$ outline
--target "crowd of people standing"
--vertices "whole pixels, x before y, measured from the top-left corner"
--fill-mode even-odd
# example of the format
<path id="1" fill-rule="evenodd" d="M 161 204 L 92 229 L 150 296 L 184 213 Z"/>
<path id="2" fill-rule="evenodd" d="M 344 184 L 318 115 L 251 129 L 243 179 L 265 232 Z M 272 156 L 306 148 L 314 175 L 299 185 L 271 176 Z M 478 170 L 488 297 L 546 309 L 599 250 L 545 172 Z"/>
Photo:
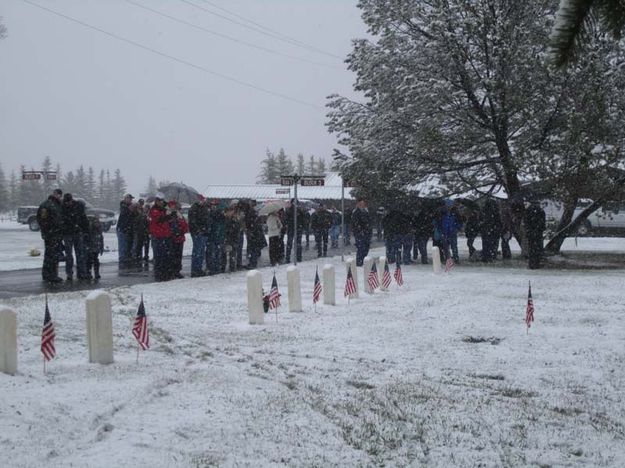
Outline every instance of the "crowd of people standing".
<path id="1" fill-rule="evenodd" d="M 183 246 L 188 232 L 192 239 L 191 277 L 197 277 L 235 271 L 244 268 L 256 268 L 263 249 L 269 246 L 269 261 L 272 266 L 302 259 L 302 251 L 309 248 L 311 233 L 315 242 L 318 258 L 327 256 L 329 248 L 338 248 L 343 221 L 346 229 L 344 244 L 349 246 L 351 234 L 355 242 L 357 266 L 361 266 L 369 251 L 375 226 L 379 239 L 384 238 L 388 262 L 410 264 L 420 260 L 424 264 L 428 263 L 427 245 L 430 239 L 439 248 L 442 262 L 451 257 L 458 264 L 458 233 L 464 231 L 470 258 L 487 262 L 496 260 L 500 246 L 503 259 L 512 257 L 509 242 L 521 229 L 530 268 L 540 268 L 546 215 L 538 203 L 519 205 L 503 203 L 488 198 L 481 206 L 476 204 L 464 205 L 456 201 L 448 200 L 441 204 L 413 209 L 406 204 L 370 213 L 365 198 L 359 198 L 354 209 L 342 215 L 335 207 L 327 207 L 320 203 L 311 211 L 298 204 L 296 217 L 294 200 L 268 213 L 266 217 L 260 216 L 254 200 L 233 201 L 229 203 L 207 199 L 201 195 L 189 208 L 187 221 L 178 202 L 157 194 L 150 206 L 142 198 L 135 202 L 132 194 L 126 194 L 121 201 L 117 226 L 119 272 L 149 268 L 151 245 L 154 276 L 158 282 L 183 277 L 182 268 Z M 42 274 L 44 281 L 53 283 L 62 281 L 58 274 L 58 261 L 65 259 L 66 281 L 72 281 L 75 273 L 79 280 L 99 279 L 99 258 L 104 248 L 101 226 L 97 217 L 87 217 L 83 204 L 57 188 L 40 207 L 37 216 L 45 246 Z M 479 253 L 473 244 L 478 235 L 483 243 Z"/>

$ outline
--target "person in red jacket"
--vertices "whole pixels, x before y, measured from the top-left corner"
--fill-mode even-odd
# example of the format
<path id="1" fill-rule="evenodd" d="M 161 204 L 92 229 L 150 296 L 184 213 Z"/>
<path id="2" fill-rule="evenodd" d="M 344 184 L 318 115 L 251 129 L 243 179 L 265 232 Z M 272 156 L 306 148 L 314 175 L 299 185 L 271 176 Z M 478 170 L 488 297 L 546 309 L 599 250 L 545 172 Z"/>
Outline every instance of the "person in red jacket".
<path id="1" fill-rule="evenodd" d="M 180 205 L 175 201 L 173 200 L 168 203 L 168 211 L 170 214 L 170 219 L 169 223 L 170 227 L 172 242 L 171 253 L 169 263 L 169 278 L 184 278 L 184 276 L 181 272 L 182 268 L 182 264 L 183 248 L 185 240 L 185 234 L 189 232 L 188 224 L 180 210 Z"/>
<path id="2" fill-rule="evenodd" d="M 172 249 L 172 235 L 170 226 L 171 214 L 167 212 L 163 198 L 157 196 L 154 201 L 154 204 L 149 213 L 149 231 L 152 242 L 154 273 L 154 277 L 156 281 L 165 281 L 169 279 L 168 268 L 169 261 Z"/>

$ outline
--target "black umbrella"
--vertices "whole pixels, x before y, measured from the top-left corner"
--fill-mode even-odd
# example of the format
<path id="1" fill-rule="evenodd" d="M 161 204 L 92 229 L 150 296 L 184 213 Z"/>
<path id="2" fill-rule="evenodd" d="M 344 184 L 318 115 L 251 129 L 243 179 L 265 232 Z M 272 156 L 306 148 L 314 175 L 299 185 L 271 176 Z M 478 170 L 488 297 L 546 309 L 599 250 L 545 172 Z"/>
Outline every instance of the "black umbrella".
<path id="1" fill-rule="evenodd" d="M 182 183 L 175 182 L 164 185 L 157 190 L 164 195 L 165 200 L 175 200 L 181 203 L 187 203 L 191 204 L 198 200 L 200 193 L 192 187 L 186 185 Z"/>

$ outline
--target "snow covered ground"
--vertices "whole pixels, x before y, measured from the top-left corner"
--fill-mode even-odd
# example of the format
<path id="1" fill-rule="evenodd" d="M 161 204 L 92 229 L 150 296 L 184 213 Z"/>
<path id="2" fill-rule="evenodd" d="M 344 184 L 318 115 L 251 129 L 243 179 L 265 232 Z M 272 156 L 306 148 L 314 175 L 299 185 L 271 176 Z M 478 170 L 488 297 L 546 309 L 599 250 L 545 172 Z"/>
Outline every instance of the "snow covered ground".
<path id="1" fill-rule="evenodd" d="M 345 273 L 337 257 L 328 261 L 337 265 L 337 306 L 318 306 L 315 313 L 310 303 L 315 262 L 300 264 L 305 312 L 268 314 L 264 326 L 248 325 L 244 273 L 112 289 L 115 363 L 107 366 L 87 364 L 84 299 L 88 292 L 61 293 L 50 296 L 50 309 L 56 325 L 58 356 L 44 376 L 39 345 L 44 306 L 42 295 L 5 301 L 18 312 L 19 375 L 0 375 L 0 466 L 155 466 L 530 466 L 625 466 L 625 296 L 622 271 L 534 271 L 476 265 L 458 265 L 449 275 L 434 276 L 428 266 L 404 267 L 405 287 L 354 299 L 349 307 L 341 295 Z M 150 319 L 152 348 L 135 363 L 136 345 L 129 331 L 142 292 Z M 527 335 L 524 322 L 528 280 L 532 281 L 536 321 Z M 286 266 L 275 270 L 286 302 Z M 271 269 L 262 270 L 265 289 L 269 288 Z"/>

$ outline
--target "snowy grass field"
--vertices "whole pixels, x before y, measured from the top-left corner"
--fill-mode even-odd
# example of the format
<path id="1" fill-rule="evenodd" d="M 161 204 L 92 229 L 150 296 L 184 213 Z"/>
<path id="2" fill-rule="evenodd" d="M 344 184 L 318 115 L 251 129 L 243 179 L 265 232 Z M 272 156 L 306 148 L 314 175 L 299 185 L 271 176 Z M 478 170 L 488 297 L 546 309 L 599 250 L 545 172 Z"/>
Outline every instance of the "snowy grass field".
<path id="1" fill-rule="evenodd" d="M 58 355 L 44 376 L 39 345 L 44 308 L 42 295 L 5 301 L 18 312 L 19 375 L 0 375 L 0 465 L 16 467 L 54 466 L 107 467 L 115 466 L 190 467 L 221 466 L 625 466 L 625 296 L 622 270 L 531 270 L 458 265 L 450 274 L 434 276 L 429 266 L 404 267 L 405 287 L 392 286 L 390 293 L 363 294 L 348 306 L 342 295 L 345 274 L 338 258 L 328 260 L 337 266 L 337 306 L 318 306 L 314 313 L 311 302 L 315 263 L 300 264 L 305 312 L 286 313 L 286 266 L 275 270 L 284 297 L 278 315 L 268 314 L 264 325 L 248 325 L 244 273 L 112 289 L 115 364 L 104 366 L 87 364 L 84 300 L 88 292 L 62 293 L 50 296 L 50 309 L 56 325 Z M 151 350 L 143 353 L 136 365 L 136 345 L 130 331 L 141 292 L 144 296 L 151 329 Z M 527 335 L 524 321 L 528 280 L 532 281 L 536 321 Z M 263 283 L 268 291 L 272 270 L 263 269 Z"/>

